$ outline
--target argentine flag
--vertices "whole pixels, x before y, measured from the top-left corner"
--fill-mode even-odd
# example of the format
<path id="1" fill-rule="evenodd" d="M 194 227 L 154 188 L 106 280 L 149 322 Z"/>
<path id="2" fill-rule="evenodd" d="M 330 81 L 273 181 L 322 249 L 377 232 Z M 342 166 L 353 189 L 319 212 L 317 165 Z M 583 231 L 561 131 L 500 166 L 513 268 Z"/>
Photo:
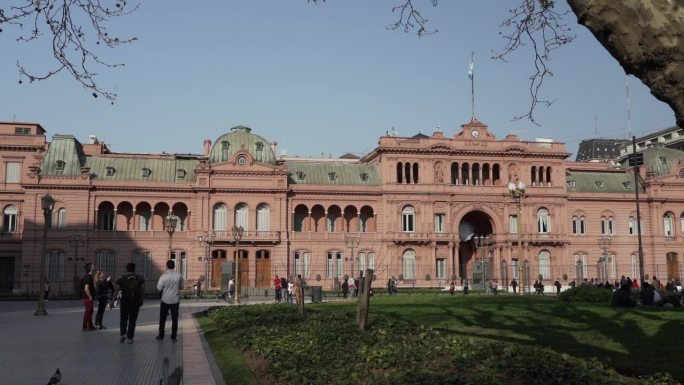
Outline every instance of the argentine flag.
<path id="1" fill-rule="evenodd" d="M 473 72 L 474 64 L 472 56 L 471 55 L 471 60 L 469 64 L 469 68 L 468 75 L 469 79 L 473 79 Z"/>

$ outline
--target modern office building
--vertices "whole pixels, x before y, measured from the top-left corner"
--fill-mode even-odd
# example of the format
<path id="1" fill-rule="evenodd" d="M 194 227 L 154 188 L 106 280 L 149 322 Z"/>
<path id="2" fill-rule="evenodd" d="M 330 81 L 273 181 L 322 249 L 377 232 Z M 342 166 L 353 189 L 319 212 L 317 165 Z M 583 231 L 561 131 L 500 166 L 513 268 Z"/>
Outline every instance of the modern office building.
<path id="1" fill-rule="evenodd" d="M 138 272 L 151 280 L 160 275 L 169 256 L 189 282 L 206 277 L 207 285 L 218 288 L 228 275 L 238 274 L 244 291 L 269 288 L 275 276 L 302 274 L 309 284 L 331 288 L 345 275 L 359 276 L 368 268 L 373 268 L 377 286 L 382 288 L 390 277 L 397 277 L 400 286 L 446 286 L 450 280 L 468 279 L 475 285 L 496 280 L 501 287 L 513 278 L 550 283 L 559 278 L 563 283 L 588 278 L 613 281 L 622 275 L 639 277 L 638 223 L 635 187 L 639 193 L 645 275 L 672 279 L 682 277 L 681 257 L 684 241 L 684 152 L 665 148 L 644 148 L 645 165 L 636 179 L 630 168 L 604 163 L 573 162 L 564 144 L 550 140 L 525 141 L 512 134 L 499 139 L 486 125 L 474 119 L 452 132 L 401 137 L 389 133 L 379 139 L 378 146 L 359 160 L 352 156 L 316 159 L 276 156 L 276 145 L 243 126 L 234 127 L 213 141 L 198 137 L 198 146 L 187 148 L 202 154 L 148 154 L 116 153 L 92 135 L 84 144 L 72 135 L 52 135 L 50 140 L 40 123 L 0 123 L 0 290 L 31 294 L 40 288 L 40 258 L 45 257 L 44 275 L 51 283 L 53 292 L 73 293 L 86 261 L 95 262 L 96 268 L 114 276 L 122 273 L 127 262 L 136 262 Z M 55 201 L 46 223 L 43 206 L 50 196 Z M 229 263 L 238 255 L 239 269 Z"/>

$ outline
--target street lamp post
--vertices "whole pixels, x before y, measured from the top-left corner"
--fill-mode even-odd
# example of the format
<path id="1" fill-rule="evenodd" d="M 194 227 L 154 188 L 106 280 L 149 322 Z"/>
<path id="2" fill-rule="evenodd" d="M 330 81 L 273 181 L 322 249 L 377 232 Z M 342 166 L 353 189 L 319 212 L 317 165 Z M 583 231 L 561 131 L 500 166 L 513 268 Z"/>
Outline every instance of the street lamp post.
<path id="1" fill-rule="evenodd" d="M 86 236 L 81 233 L 73 233 L 68 236 L 68 240 L 69 246 L 74 248 L 74 259 L 73 257 L 74 265 L 74 273 L 73 273 L 75 285 L 79 285 L 77 280 L 78 274 L 78 269 L 77 265 L 79 260 L 78 253 L 79 247 L 85 246 L 86 240 Z M 78 286 L 75 289 L 77 294 L 79 289 Z"/>
<path id="2" fill-rule="evenodd" d="M 602 236 L 598 239 L 598 243 L 602 250 L 602 255 L 599 259 L 598 263 L 599 269 L 599 278 L 601 282 L 607 281 L 608 274 L 607 273 L 607 269 L 608 259 L 607 250 L 610 246 L 612 242 L 612 238 L 607 236 Z"/>
<path id="3" fill-rule="evenodd" d="M 354 254 L 354 249 L 359 246 L 360 240 L 360 234 L 344 233 L 344 239 L 346 247 L 350 248 L 351 252 L 350 256 L 351 266 L 351 277 L 353 278 L 355 277 L 354 270 L 354 263 L 355 259 Z"/>
<path id="4" fill-rule="evenodd" d="M 521 285 L 518 285 L 521 287 L 520 294 L 524 294 L 524 288 L 521 283 L 525 281 L 523 275 L 524 274 L 523 265 L 522 228 L 522 207 L 524 195 L 526 187 L 522 181 L 518 181 L 517 183 L 511 181 L 508 186 L 509 192 L 511 196 L 517 203 L 518 215 L 517 219 L 518 249 L 518 265 L 519 273 L 518 275 Z"/>
<path id="5" fill-rule="evenodd" d="M 239 305 L 240 301 L 240 273 L 239 269 L 240 261 L 240 249 L 239 247 L 240 241 L 244 233 L 244 230 L 242 226 L 238 227 L 234 226 L 232 228 L 232 234 L 236 244 L 236 260 L 235 267 L 236 272 L 235 283 L 235 292 L 234 303 Z"/>
<path id="6" fill-rule="evenodd" d="M 178 221 L 177 217 L 172 214 L 174 213 L 170 211 L 168 215 L 164 219 L 164 224 L 166 232 L 169 234 L 168 249 L 168 259 L 172 259 L 172 237 L 174 232 L 175 232 Z"/>
<path id="7" fill-rule="evenodd" d="M 482 273 L 481 277 L 483 290 L 487 291 L 486 290 L 487 268 L 485 262 L 485 253 L 489 251 L 489 247 L 490 247 L 492 243 L 490 237 L 481 235 L 482 236 L 475 236 L 476 245 L 480 254 L 481 264 L 481 269 Z"/>
<path id="8" fill-rule="evenodd" d="M 39 283 L 39 297 L 38 306 L 34 316 L 48 316 L 47 312 L 45 308 L 45 293 L 42 286 L 44 285 L 45 273 L 45 265 L 47 250 L 47 234 L 55 203 L 55 201 L 49 193 L 41 198 L 41 206 L 43 211 L 44 217 L 43 237 L 42 244 L 42 253 L 40 256 Z"/>
<path id="9" fill-rule="evenodd" d="M 209 276 L 210 248 L 213 246 L 216 234 L 213 231 L 209 233 L 203 233 L 197 237 L 200 244 L 200 247 L 205 246 L 205 255 L 203 259 L 205 266 L 205 279 L 207 280 L 209 288 L 213 288 L 213 283 Z"/>

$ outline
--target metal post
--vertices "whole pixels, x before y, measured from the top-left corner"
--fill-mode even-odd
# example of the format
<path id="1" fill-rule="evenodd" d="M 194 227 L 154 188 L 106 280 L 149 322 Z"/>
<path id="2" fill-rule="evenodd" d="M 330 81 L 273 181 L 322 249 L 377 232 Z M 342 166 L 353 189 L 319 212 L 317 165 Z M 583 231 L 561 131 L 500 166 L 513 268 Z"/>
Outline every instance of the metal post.
<path id="1" fill-rule="evenodd" d="M 603 236 L 598 239 L 598 243 L 602 250 L 602 256 L 599 260 L 599 278 L 601 282 L 607 281 L 608 276 L 607 271 L 607 267 L 608 257 L 607 250 L 612 242 L 612 238 L 608 236 Z"/>
<path id="2" fill-rule="evenodd" d="M 236 268 L 235 287 L 235 291 L 234 304 L 240 304 L 240 273 L 239 269 L 240 261 L 240 247 L 239 249 L 240 240 L 243 236 L 244 230 L 242 226 L 238 227 L 232 226 L 232 232 L 233 236 L 236 243 L 236 262 L 235 264 Z"/>
<path id="3" fill-rule="evenodd" d="M 519 282 L 520 294 L 524 295 L 525 288 L 523 287 L 525 281 L 524 278 L 523 255 L 522 238 L 522 203 L 526 187 L 524 183 L 520 181 L 516 182 L 510 182 L 508 186 L 510 193 L 517 203 L 518 213 L 517 223 L 518 227 L 517 231 L 518 235 L 518 258 Z"/>
<path id="4" fill-rule="evenodd" d="M 634 167 L 633 171 L 634 175 L 634 185 L 636 201 L 637 219 L 638 245 L 640 282 L 642 289 L 645 281 L 644 278 L 644 266 L 643 255 L 642 238 L 641 219 L 640 210 L 639 187 L 638 179 L 639 173 L 639 169 L 636 154 L 636 141 L 635 136 L 632 136 L 632 140 L 634 163 Z"/>
<path id="5" fill-rule="evenodd" d="M 172 259 L 172 237 L 175 230 L 177 224 L 178 218 L 174 216 L 172 211 L 169 211 L 169 214 L 166 216 L 164 221 L 165 229 L 169 235 L 168 246 L 168 260 Z M 180 270 L 182 269 L 182 265 L 179 269 Z"/>
<path id="6" fill-rule="evenodd" d="M 353 278 L 355 277 L 354 270 L 354 263 L 355 259 L 354 254 L 354 249 L 359 245 L 360 241 L 360 235 L 354 235 L 350 233 L 345 233 L 344 238 L 345 244 L 351 251 L 350 257 L 351 265 L 351 272 L 350 276 Z"/>
<path id="7" fill-rule="evenodd" d="M 35 311 L 34 316 L 47 316 L 48 314 L 45 308 L 45 294 L 43 284 L 44 286 L 45 274 L 45 266 L 47 251 L 47 234 L 55 202 L 49 193 L 41 198 L 41 204 L 44 216 L 43 238 L 42 243 L 42 255 L 40 256 L 39 283 L 39 297 L 37 310 Z"/>
<path id="8" fill-rule="evenodd" d="M 207 283 L 207 288 L 213 288 L 213 282 L 209 275 L 209 262 L 211 261 L 210 254 L 210 248 L 214 245 L 215 235 L 214 231 L 209 233 L 203 233 L 198 236 L 198 240 L 200 244 L 200 247 L 204 246 L 205 250 L 205 254 L 203 259 L 205 266 L 205 280 Z"/>

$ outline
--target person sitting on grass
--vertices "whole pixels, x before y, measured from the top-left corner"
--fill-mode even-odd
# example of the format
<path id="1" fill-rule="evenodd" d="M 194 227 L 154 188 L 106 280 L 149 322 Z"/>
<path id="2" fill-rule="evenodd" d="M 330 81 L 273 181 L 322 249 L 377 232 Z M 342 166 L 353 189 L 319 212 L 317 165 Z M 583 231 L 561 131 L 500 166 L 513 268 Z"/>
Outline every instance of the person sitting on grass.
<path id="1" fill-rule="evenodd" d="M 611 303 L 611 307 L 632 307 L 636 306 L 636 302 L 631 298 L 631 294 L 630 287 L 625 283 L 620 286 L 620 288 L 614 292 L 613 297 Z"/>

